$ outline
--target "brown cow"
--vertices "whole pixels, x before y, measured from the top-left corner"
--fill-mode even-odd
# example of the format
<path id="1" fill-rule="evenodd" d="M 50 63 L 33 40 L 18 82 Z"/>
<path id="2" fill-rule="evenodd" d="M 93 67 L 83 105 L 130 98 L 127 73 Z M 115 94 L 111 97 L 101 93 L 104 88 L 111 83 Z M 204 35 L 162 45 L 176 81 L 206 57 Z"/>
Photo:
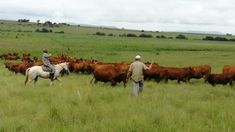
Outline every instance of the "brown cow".
<path id="1" fill-rule="evenodd" d="M 216 84 L 220 84 L 227 85 L 225 84 L 229 83 L 231 87 L 233 84 L 234 79 L 235 81 L 235 74 L 233 73 L 222 73 L 220 74 L 210 74 L 206 75 L 206 81 L 213 86 L 215 86 Z"/>
<path id="2" fill-rule="evenodd" d="M 33 65 L 34 66 L 39 66 L 43 65 L 43 64 L 42 60 L 38 60 L 34 62 Z"/>
<path id="3" fill-rule="evenodd" d="M 19 56 L 11 55 L 5 55 L 3 58 L 6 60 L 16 60 L 20 58 Z"/>
<path id="4" fill-rule="evenodd" d="M 20 58 L 18 55 L 18 53 L 9 53 L 7 54 L 2 54 L 1 57 L 2 59 L 9 60 L 16 60 Z"/>
<path id="5" fill-rule="evenodd" d="M 28 62 L 28 63 L 33 61 L 30 59 L 30 53 L 24 53 L 22 59 L 23 62 Z"/>
<path id="6" fill-rule="evenodd" d="M 149 80 L 154 79 L 159 82 L 160 71 L 158 71 L 162 69 L 160 67 L 157 63 L 153 63 L 152 66 L 152 68 L 148 70 L 144 71 L 144 80 Z M 146 63 L 145 62 L 146 66 L 148 66 L 152 63 Z"/>
<path id="7" fill-rule="evenodd" d="M 207 79 L 206 81 L 205 76 L 211 73 L 211 66 L 207 65 L 201 65 L 199 66 L 195 66 L 191 67 L 192 71 L 192 78 L 198 79 L 203 78 L 204 78 L 206 83 Z"/>
<path id="8" fill-rule="evenodd" d="M 18 73 L 23 73 L 21 74 L 25 75 L 25 71 L 32 66 L 34 65 L 32 63 L 22 62 L 18 64 L 15 68 L 15 72 Z"/>
<path id="9" fill-rule="evenodd" d="M 94 76 L 91 81 L 92 83 L 93 79 L 95 79 L 95 83 L 99 82 L 97 81 L 107 82 L 111 82 L 112 86 L 115 86 L 117 82 L 121 82 L 121 80 L 124 84 L 124 87 L 126 87 L 127 80 L 126 82 L 128 67 L 126 67 L 120 64 L 96 64 L 95 66 L 93 65 L 94 70 L 93 73 Z"/>
<path id="10" fill-rule="evenodd" d="M 16 67 L 20 64 L 16 63 L 6 62 L 5 64 L 5 68 L 6 68 L 10 71 L 17 73 L 18 73 L 16 69 L 18 68 Z"/>
<path id="11" fill-rule="evenodd" d="M 223 73 L 235 73 L 235 66 L 225 65 L 223 68 Z"/>
<path id="12" fill-rule="evenodd" d="M 79 73 L 80 72 L 84 72 L 84 67 L 85 65 L 83 61 L 78 62 L 72 63 L 70 65 L 70 70 L 71 72 L 75 72 Z"/>
<path id="13" fill-rule="evenodd" d="M 1 58 L 3 59 L 5 55 L 6 57 L 6 54 L 1 54 L 0 57 Z"/>
<path id="14" fill-rule="evenodd" d="M 166 80 L 164 81 L 168 82 L 168 79 L 173 80 L 177 80 L 179 84 L 181 82 L 179 81 L 188 82 L 189 82 L 192 76 L 192 72 L 190 67 L 181 68 L 169 67 L 161 67 L 162 69 L 162 74 L 164 75 L 160 75 Z"/>

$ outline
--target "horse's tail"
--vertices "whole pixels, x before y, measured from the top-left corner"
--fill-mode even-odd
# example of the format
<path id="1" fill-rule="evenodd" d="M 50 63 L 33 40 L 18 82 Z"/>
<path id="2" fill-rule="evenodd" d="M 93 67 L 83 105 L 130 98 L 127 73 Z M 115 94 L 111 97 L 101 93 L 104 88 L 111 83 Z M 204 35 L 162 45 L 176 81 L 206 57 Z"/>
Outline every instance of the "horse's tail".
<path id="1" fill-rule="evenodd" d="M 26 76 L 24 84 L 26 85 L 28 81 L 28 77 L 29 79 L 28 74 L 28 73 L 30 69 L 31 68 L 28 68 L 25 73 L 25 77 Z"/>

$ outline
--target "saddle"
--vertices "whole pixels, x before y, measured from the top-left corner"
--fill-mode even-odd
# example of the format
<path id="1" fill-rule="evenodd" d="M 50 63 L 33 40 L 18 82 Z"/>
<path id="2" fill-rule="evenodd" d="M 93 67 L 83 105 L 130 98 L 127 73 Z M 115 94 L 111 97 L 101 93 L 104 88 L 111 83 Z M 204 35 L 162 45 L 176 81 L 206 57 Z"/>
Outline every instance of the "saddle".
<path id="1" fill-rule="evenodd" d="M 43 65 L 42 68 L 43 71 L 46 72 L 52 72 L 51 68 L 47 66 Z"/>

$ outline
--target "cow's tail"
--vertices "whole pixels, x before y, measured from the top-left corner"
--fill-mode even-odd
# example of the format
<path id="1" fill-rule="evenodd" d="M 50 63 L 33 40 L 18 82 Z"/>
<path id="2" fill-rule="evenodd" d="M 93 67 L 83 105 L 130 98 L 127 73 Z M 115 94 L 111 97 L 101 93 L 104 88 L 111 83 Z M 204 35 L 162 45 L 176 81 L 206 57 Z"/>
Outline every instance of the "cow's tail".
<path id="1" fill-rule="evenodd" d="M 26 85 L 28 81 L 28 77 L 29 79 L 28 74 L 28 73 L 30 69 L 31 68 L 28 68 L 25 73 L 25 77 L 26 76 L 24 84 Z"/>

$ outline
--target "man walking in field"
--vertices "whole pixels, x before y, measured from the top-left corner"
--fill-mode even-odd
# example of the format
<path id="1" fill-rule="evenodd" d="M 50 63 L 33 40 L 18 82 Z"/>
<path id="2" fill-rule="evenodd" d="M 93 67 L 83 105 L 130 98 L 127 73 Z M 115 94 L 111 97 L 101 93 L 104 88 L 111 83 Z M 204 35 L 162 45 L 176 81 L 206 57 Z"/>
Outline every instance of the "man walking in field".
<path id="1" fill-rule="evenodd" d="M 43 50 L 42 63 L 43 61 L 44 66 L 50 70 L 50 77 L 49 77 L 52 81 L 55 80 L 56 76 L 55 75 L 55 66 L 51 64 L 50 60 L 48 59 L 51 57 L 51 53 L 50 55 L 47 50 Z"/>
<path id="2" fill-rule="evenodd" d="M 151 63 L 149 67 L 147 67 L 142 61 L 141 63 L 141 58 L 138 54 L 135 58 L 135 60 L 130 66 L 127 76 L 127 81 L 130 77 L 131 76 L 133 88 L 133 96 L 136 96 L 143 91 L 144 85 L 144 77 L 143 72 L 146 70 L 148 70 L 152 68 L 153 61 L 152 63 Z"/>

